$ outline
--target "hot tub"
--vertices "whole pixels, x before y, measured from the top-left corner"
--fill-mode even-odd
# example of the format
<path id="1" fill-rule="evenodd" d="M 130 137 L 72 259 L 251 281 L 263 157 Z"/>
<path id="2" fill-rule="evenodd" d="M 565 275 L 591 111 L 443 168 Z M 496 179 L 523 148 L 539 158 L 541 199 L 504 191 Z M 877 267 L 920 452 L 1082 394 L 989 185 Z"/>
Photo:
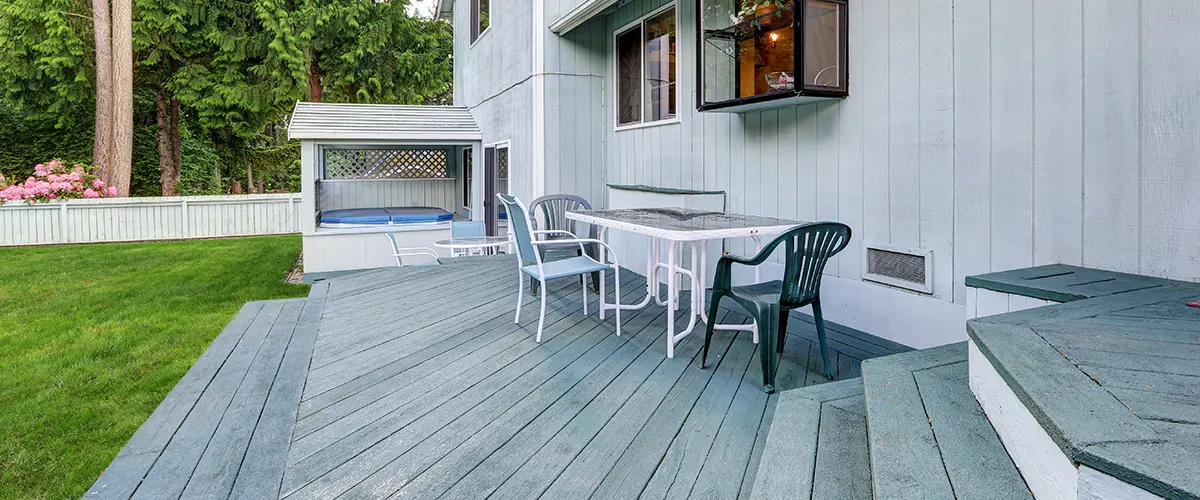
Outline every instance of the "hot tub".
<path id="1" fill-rule="evenodd" d="M 381 207 L 379 208 L 365 208 L 330 210 L 321 212 L 320 227 L 327 228 L 344 228 L 367 227 L 403 225 L 439 225 L 449 223 L 453 218 L 453 214 L 440 208 L 428 207 Z"/>

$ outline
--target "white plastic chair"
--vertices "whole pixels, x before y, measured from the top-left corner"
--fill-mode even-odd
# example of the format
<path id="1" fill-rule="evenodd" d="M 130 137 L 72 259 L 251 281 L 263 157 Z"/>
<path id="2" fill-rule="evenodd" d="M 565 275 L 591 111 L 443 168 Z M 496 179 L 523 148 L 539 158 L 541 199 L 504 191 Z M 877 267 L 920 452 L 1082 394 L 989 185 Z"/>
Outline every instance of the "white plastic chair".
<path id="1" fill-rule="evenodd" d="M 535 231 L 530 227 L 528 211 L 522 201 L 511 195 L 497 194 L 501 202 L 506 206 L 509 217 L 509 235 L 514 241 L 517 251 L 519 286 L 515 322 L 519 322 L 524 289 L 525 275 L 539 282 L 541 306 L 538 326 L 535 341 L 540 342 L 545 320 L 547 292 L 546 281 L 550 279 L 581 276 L 595 272 L 613 272 L 615 283 L 615 303 L 610 307 L 615 310 L 616 334 L 620 335 L 621 320 L 619 267 L 615 254 L 610 247 L 601 240 L 588 238 L 577 238 L 571 232 L 560 230 Z M 583 253 L 578 256 L 544 263 L 538 245 L 578 244 L 582 252 L 585 244 L 595 244 L 604 248 L 612 260 L 611 264 L 598 261 Z M 606 308 L 605 299 L 604 280 L 601 276 L 599 295 L 599 317 L 603 321 Z M 566 239 L 539 240 L 535 238 L 552 234 L 570 237 Z M 587 316 L 587 286 L 582 284 L 584 313 Z"/>
<path id="2" fill-rule="evenodd" d="M 404 248 L 400 247 L 394 233 L 387 231 L 386 235 L 390 241 L 393 251 L 393 255 L 396 261 L 398 267 L 406 267 L 403 257 L 409 257 L 424 256 L 431 257 L 432 261 L 415 264 L 409 264 L 407 265 L 423 266 L 439 265 L 439 256 L 433 249 L 426 247 L 410 247 Z"/>

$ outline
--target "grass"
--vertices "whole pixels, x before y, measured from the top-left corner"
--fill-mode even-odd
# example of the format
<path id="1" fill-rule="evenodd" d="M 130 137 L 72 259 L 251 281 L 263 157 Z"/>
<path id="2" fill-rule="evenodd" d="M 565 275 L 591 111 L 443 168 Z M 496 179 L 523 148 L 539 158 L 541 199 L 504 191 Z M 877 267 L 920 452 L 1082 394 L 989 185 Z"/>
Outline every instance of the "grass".
<path id="1" fill-rule="evenodd" d="M 0 249 L 0 498 L 80 498 L 105 467 L 246 301 L 306 296 L 309 287 L 282 282 L 300 249 L 299 236 Z"/>

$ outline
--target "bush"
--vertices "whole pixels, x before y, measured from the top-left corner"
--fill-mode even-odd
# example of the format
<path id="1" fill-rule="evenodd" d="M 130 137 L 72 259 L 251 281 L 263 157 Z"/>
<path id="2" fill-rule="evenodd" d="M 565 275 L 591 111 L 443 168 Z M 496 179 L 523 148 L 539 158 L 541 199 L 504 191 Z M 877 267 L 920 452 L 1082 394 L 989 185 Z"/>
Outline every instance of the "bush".
<path id="1" fill-rule="evenodd" d="M 95 175 L 93 167 L 79 165 L 69 168 L 61 160 L 52 160 L 44 164 L 37 164 L 34 169 L 34 176 L 29 177 L 22 183 L 8 185 L 4 176 L 0 174 L 0 203 L 11 201 L 41 202 L 64 199 L 114 197 L 118 194 L 114 187 L 105 187 L 103 182 Z"/>

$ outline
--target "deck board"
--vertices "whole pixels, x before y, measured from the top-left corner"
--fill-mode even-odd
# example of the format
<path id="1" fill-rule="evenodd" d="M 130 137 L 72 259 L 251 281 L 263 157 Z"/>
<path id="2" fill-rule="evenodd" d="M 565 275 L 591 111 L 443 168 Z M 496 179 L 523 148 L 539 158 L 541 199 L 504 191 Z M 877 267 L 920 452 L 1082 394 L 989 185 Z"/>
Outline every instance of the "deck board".
<path id="1" fill-rule="evenodd" d="M 657 306 L 623 313 L 623 336 L 614 335 L 613 318 L 598 320 L 593 293 L 588 315 L 583 315 L 579 281 L 565 279 L 551 282 L 543 342 L 533 342 L 539 302 L 526 294 L 520 324 L 514 324 L 515 269 L 507 258 L 490 258 L 433 267 L 377 270 L 318 281 L 308 299 L 250 303 L 242 310 L 92 488 L 100 497 L 193 498 L 518 498 L 749 497 L 774 412 L 777 396 L 763 394 L 758 353 L 747 332 L 718 332 L 704 370 L 698 364 L 704 324 L 677 346 L 675 359 L 665 358 L 665 309 Z M 776 384 L 782 390 L 825 382 L 810 320 L 793 320 Z M 860 360 L 907 349 L 831 323 L 831 359 L 840 378 L 858 376 Z M 623 302 L 634 303 L 645 295 L 644 279 L 631 273 L 622 277 Z M 746 320 L 737 310 L 721 310 L 725 323 Z"/>

